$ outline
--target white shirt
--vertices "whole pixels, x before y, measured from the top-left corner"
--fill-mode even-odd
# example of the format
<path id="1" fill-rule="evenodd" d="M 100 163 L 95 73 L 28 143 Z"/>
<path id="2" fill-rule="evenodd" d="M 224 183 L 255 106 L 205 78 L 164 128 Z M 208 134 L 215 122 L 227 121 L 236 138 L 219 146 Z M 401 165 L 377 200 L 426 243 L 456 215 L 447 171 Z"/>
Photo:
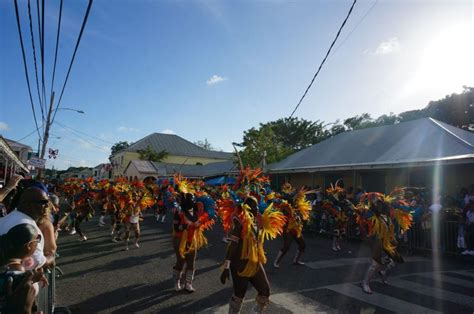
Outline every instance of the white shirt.
<path id="1" fill-rule="evenodd" d="M 26 270 L 31 270 L 43 266 L 46 262 L 46 258 L 43 253 L 44 247 L 44 237 L 41 231 L 37 225 L 34 219 L 27 215 L 17 210 L 14 210 L 6 216 L 0 219 L 0 235 L 6 234 L 9 230 L 17 225 L 26 223 L 32 225 L 36 229 L 38 234 L 41 235 L 41 238 L 37 245 L 37 247 L 35 251 L 31 257 L 34 263 L 31 265 L 24 264 Z"/>

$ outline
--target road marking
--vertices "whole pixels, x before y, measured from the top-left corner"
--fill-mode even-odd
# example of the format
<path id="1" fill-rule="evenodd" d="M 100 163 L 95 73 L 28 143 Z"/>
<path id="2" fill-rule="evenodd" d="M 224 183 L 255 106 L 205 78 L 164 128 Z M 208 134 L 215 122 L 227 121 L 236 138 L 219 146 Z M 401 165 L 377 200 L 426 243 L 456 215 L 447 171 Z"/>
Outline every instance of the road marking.
<path id="1" fill-rule="evenodd" d="M 320 261 L 306 262 L 306 266 L 312 269 L 318 269 L 338 267 L 345 266 L 351 266 L 358 263 L 362 264 L 366 263 L 370 263 L 370 257 L 355 257 L 353 258 L 339 258 L 328 260 L 318 260 Z M 407 262 L 423 262 L 430 261 L 432 260 L 422 257 L 409 257 L 404 260 Z"/>
<path id="2" fill-rule="evenodd" d="M 461 275 L 468 277 L 473 277 L 474 279 L 474 273 L 473 273 L 468 270 L 469 271 L 447 271 L 449 272 Z"/>
<path id="3" fill-rule="evenodd" d="M 307 297 L 301 295 L 297 293 L 286 293 L 279 293 L 270 296 L 270 301 L 275 304 L 284 308 L 294 313 L 326 313 L 332 310 L 332 308 L 321 304 Z"/>
<path id="4" fill-rule="evenodd" d="M 434 287 L 421 284 L 411 281 L 405 280 L 398 278 L 389 279 L 388 285 L 411 291 L 431 297 L 444 300 L 474 308 L 474 298 L 464 295 L 441 289 Z"/>
<path id="5" fill-rule="evenodd" d="M 352 284 L 342 284 L 325 287 L 336 292 L 365 302 L 385 309 L 399 313 L 442 313 L 413 303 L 402 300 L 386 295 L 380 293 L 374 292 L 370 295 L 363 292 L 361 288 L 356 286 Z"/>
<path id="6" fill-rule="evenodd" d="M 435 280 L 435 281 L 440 280 L 444 282 L 450 283 L 469 288 L 474 288 L 474 282 L 457 278 L 451 277 L 444 275 L 441 273 L 421 273 L 423 274 L 418 274 L 418 276 Z"/>

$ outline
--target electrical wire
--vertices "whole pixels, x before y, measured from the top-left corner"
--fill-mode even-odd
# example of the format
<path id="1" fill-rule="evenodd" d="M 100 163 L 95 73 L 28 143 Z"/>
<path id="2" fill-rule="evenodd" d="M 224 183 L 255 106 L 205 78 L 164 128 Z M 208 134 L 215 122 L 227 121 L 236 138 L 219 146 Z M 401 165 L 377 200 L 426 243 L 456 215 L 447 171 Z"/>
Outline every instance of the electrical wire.
<path id="1" fill-rule="evenodd" d="M 17 140 L 14 141 L 19 142 L 27 138 L 33 134 L 38 130 L 36 129 L 32 131 L 26 135 L 21 138 Z M 42 126 L 39 127 L 40 129 L 44 127 Z"/>
<path id="2" fill-rule="evenodd" d="M 57 32 L 56 45 L 55 51 L 55 55 L 53 68 L 52 77 L 51 90 L 51 94 L 52 96 L 54 86 L 55 74 L 56 70 L 57 58 L 58 53 L 58 49 L 60 34 L 61 23 L 62 15 L 63 0 L 60 0 L 59 16 Z"/>
<path id="3" fill-rule="evenodd" d="M 76 44 L 72 58 L 69 67 L 63 87 L 57 104 L 54 113 L 51 124 L 53 121 L 54 123 L 54 120 L 61 102 L 64 91 L 69 77 L 72 67 L 82 36 L 83 32 L 85 28 L 93 1 L 94 0 L 89 0 L 89 2 L 84 18 L 78 38 Z"/>
<path id="4" fill-rule="evenodd" d="M 29 18 L 30 34 L 32 46 L 33 55 L 35 72 L 36 84 L 38 96 L 39 101 L 41 110 L 42 118 L 43 124 L 45 119 L 45 118 L 42 101 L 40 93 L 39 83 L 37 65 L 36 54 L 35 43 L 34 39 L 32 22 L 31 7 L 31 0 L 28 0 L 28 14 Z"/>
<path id="5" fill-rule="evenodd" d="M 343 45 L 352 34 L 359 26 L 371 12 L 378 2 L 378 0 L 375 0 L 371 7 L 370 7 L 364 15 L 358 22 L 355 26 L 340 43 L 334 50 L 332 54 L 333 55 L 337 52 L 339 48 Z"/>
<path id="6" fill-rule="evenodd" d="M 45 0 L 42 0 L 42 8 L 41 13 L 42 17 L 41 22 L 41 54 L 42 74 L 42 82 L 43 102 L 44 108 L 47 115 L 48 115 L 48 107 L 46 101 L 45 83 L 44 70 L 45 66 L 44 61 L 44 41 L 45 37 L 44 32 L 45 21 L 44 17 L 45 11 Z"/>
<path id="7" fill-rule="evenodd" d="M 312 79 L 309 85 L 306 89 L 303 95 L 294 109 L 290 116 L 290 118 L 292 118 L 294 114 L 299 107 L 309 90 L 312 86 L 321 69 L 329 55 L 338 38 L 339 37 L 342 30 L 351 14 L 354 7 L 357 1 L 358 0 L 354 0 L 351 7 L 350 8 L 346 17 L 340 27 L 336 35 L 327 52 L 318 69 Z"/>
<path id="8" fill-rule="evenodd" d="M 18 4 L 17 0 L 14 0 L 15 10 L 17 22 L 18 29 L 23 60 L 25 75 L 27 81 L 27 85 L 29 94 L 30 102 L 33 114 L 36 130 L 38 133 L 39 138 L 41 141 L 41 135 L 39 132 L 39 127 L 37 121 L 31 90 L 27 66 L 23 41 L 21 30 L 20 19 L 18 9 Z"/>
<path id="9" fill-rule="evenodd" d="M 91 138 L 104 142 L 108 144 L 115 144 L 115 143 L 99 138 L 83 132 L 75 129 L 71 127 L 67 126 L 62 123 L 58 121 L 56 123 L 64 128 L 66 128 L 78 133 L 82 134 Z"/>

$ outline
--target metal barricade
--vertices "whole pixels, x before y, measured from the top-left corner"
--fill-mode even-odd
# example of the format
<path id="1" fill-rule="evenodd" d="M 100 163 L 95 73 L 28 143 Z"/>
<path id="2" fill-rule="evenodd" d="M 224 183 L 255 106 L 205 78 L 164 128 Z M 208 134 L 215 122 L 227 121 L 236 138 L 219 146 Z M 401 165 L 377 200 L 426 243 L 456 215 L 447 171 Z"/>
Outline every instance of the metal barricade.
<path id="1" fill-rule="evenodd" d="M 437 245 L 436 249 L 442 254 L 455 254 L 459 253 L 458 242 L 459 229 L 461 225 L 459 221 L 442 220 L 437 227 L 432 225 L 432 221 L 414 222 L 412 226 L 408 231 L 406 235 L 401 235 L 397 239 L 399 243 L 399 247 L 407 249 L 410 251 L 433 251 L 433 245 Z M 351 240 L 361 240 L 365 238 L 366 234 L 365 230 L 360 230 L 354 219 L 349 219 L 347 226 L 346 237 Z M 331 235 L 331 226 L 321 233 L 320 217 L 316 217 L 305 229 L 307 232 L 315 234 Z"/>
<path id="2" fill-rule="evenodd" d="M 38 311 L 42 311 L 45 314 L 52 314 L 54 311 L 55 291 L 55 287 L 56 271 L 54 268 L 51 270 L 46 270 L 44 273 L 48 281 L 49 285 L 43 288 L 40 288 L 37 299 Z"/>

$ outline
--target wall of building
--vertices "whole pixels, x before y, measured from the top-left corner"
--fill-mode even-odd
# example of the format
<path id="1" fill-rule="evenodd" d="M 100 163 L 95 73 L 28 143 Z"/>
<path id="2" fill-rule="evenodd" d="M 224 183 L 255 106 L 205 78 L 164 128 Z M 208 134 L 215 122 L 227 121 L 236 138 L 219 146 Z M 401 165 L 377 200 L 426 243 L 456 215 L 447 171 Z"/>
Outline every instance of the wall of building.
<path id="1" fill-rule="evenodd" d="M 314 187 L 318 185 L 326 188 L 337 180 L 342 178 L 346 188 L 350 187 L 367 189 L 373 191 L 378 191 L 387 193 L 398 187 L 424 187 L 431 190 L 438 181 L 441 193 L 453 196 L 457 194 L 462 187 L 467 188 L 474 183 L 474 164 L 465 164 L 461 165 L 445 165 L 438 167 L 415 167 L 379 170 L 364 170 L 356 171 L 352 170 L 341 172 L 326 172 L 304 173 L 271 175 L 273 187 L 277 189 L 285 182 L 289 182 L 295 187 L 300 187 L 306 185 Z"/>
<path id="2" fill-rule="evenodd" d="M 124 171 L 131 160 L 139 160 L 139 154 L 135 152 L 121 152 L 114 155 L 112 159 L 113 169 L 113 177 L 115 178 L 124 175 Z M 205 165 L 210 163 L 226 161 L 225 159 L 217 159 L 197 157 L 190 157 L 182 156 L 170 155 L 161 161 L 167 163 L 177 164 L 184 165 L 195 165 L 199 163 Z"/>

